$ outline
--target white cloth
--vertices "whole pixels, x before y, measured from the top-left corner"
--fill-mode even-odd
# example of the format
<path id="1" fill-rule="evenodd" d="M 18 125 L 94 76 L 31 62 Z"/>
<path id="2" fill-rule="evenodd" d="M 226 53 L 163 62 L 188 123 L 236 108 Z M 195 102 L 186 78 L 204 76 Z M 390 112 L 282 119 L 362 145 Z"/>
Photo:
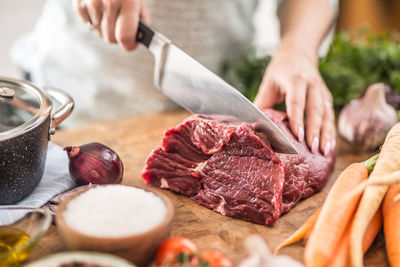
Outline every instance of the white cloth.
<path id="1" fill-rule="evenodd" d="M 15 206 L 19 206 L 40 207 L 47 203 L 50 199 L 59 194 L 75 187 L 76 185 L 70 176 L 68 168 L 69 161 L 66 152 L 60 147 L 50 142 L 48 146 L 47 158 L 46 159 L 44 174 L 40 182 L 31 194 L 22 200 L 15 204 Z M 12 223 L 23 217 L 28 212 L 23 210 L 0 210 L 0 225 L 7 225 Z"/>

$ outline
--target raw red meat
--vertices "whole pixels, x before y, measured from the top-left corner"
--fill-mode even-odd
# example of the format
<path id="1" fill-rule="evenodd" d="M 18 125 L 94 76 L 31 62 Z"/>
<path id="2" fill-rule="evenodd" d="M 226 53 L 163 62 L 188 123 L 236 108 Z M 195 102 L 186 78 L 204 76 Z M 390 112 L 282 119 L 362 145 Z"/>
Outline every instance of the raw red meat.
<path id="1" fill-rule="evenodd" d="M 295 155 L 277 153 L 273 152 L 266 136 L 260 132 L 256 132 L 252 125 L 240 122 L 227 116 L 215 115 L 193 115 L 177 126 L 165 132 L 161 145 L 152 151 L 146 161 L 143 177 L 146 183 L 163 188 L 168 188 L 173 191 L 188 196 L 197 203 L 227 216 L 238 218 L 261 224 L 272 224 L 283 212 L 287 212 L 301 199 L 309 196 L 322 188 L 326 182 L 332 170 L 334 162 L 334 155 L 324 157 L 320 154 L 312 154 L 304 143 L 299 143 L 293 136 L 288 127 L 287 117 L 285 113 L 266 109 L 265 114 L 290 138 L 300 153 Z"/>

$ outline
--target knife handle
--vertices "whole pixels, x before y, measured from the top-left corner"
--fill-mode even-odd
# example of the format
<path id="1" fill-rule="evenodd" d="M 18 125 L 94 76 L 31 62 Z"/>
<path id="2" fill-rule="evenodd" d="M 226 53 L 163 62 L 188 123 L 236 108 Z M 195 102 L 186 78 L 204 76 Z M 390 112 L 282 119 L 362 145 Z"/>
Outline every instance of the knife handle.
<path id="1" fill-rule="evenodd" d="M 153 29 L 140 19 L 139 21 L 138 32 L 137 30 L 136 40 L 140 43 L 141 43 L 148 48 L 149 48 L 151 42 L 155 33 L 155 32 Z"/>

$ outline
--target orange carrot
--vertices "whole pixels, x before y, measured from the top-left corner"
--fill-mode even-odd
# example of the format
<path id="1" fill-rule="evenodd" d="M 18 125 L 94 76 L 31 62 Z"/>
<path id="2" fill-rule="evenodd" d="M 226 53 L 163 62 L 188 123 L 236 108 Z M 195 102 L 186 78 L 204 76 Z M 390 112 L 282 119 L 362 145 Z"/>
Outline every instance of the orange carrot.
<path id="1" fill-rule="evenodd" d="M 368 179 L 359 185 L 353 190 L 353 194 L 356 194 L 364 191 L 366 187 L 374 185 L 384 185 L 388 186 L 399 183 L 400 181 L 400 170 L 399 170 L 388 174 L 380 176 L 374 176 L 375 179 Z"/>
<path id="2" fill-rule="evenodd" d="M 350 245 L 350 238 L 351 224 L 349 224 L 341 240 L 334 256 L 333 261 L 329 265 L 329 267 L 346 267 L 350 265 L 350 251 L 349 253 Z M 363 240 L 363 253 L 365 253 L 371 245 L 379 231 L 382 226 L 382 215 L 381 210 L 378 210 L 372 219 L 366 230 Z"/>
<path id="3" fill-rule="evenodd" d="M 362 240 L 367 227 L 377 210 L 378 210 L 389 187 L 388 185 L 373 185 L 366 188 L 363 194 L 354 219 L 350 236 L 350 249 L 351 263 L 353 267 L 359 267 L 363 266 Z M 388 176 L 399 170 L 400 170 L 400 123 L 397 123 L 388 133 L 375 166 L 369 178 L 372 181 L 378 180 Z M 397 227 L 393 227 L 394 230 Z"/>
<path id="4" fill-rule="evenodd" d="M 333 257 L 335 251 L 348 225 L 361 197 L 361 193 L 348 197 L 344 197 L 368 177 L 368 169 L 363 163 L 353 163 L 344 170 L 337 179 L 327 196 L 320 214 L 316 222 L 313 230 L 308 240 L 304 253 L 304 259 L 307 267 L 314 267 L 327 266 Z"/>
<path id="5" fill-rule="evenodd" d="M 317 220 L 321 210 L 322 206 L 321 206 L 306 220 L 300 228 L 299 228 L 291 235 L 285 240 L 277 246 L 274 253 L 277 254 L 280 249 L 284 247 L 288 246 L 301 240 L 309 236 Z"/>
<path id="6" fill-rule="evenodd" d="M 369 248 L 372 244 L 380 230 L 382 226 L 383 222 L 382 210 L 378 209 L 368 226 L 365 234 L 363 238 L 363 242 L 362 247 L 364 255 L 365 253 Z"/>
<path id="7" fill-rule="evenodd" d="M 400 201 L 395 201 L 394 199 L 396 195 L 400 193 L 400 184 L 390 186 L 388 190 L 384 199 L 382 209 L 384 225 L 384 229 L 385 239 L 387 254 L 389 259 L 390 265 L 395 267 L 400 265 L 400 229 L 399 225 L 400 215 Z"/>

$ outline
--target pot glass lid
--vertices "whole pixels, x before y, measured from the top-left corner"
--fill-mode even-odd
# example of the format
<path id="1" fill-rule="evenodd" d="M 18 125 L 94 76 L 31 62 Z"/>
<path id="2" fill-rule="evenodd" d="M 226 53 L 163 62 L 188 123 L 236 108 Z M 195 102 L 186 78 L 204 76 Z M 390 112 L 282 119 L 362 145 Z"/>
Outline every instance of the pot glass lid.
<path id="1" fill-rule="evenodd" d="M 6 80 L 0 79 L 0 134 L 22 125 L 30 121 L 35 117 L 37 117 L 41 108 L 43 101 L 42 93 L 34 87 L 22 82 L 11 80 Z"/>

